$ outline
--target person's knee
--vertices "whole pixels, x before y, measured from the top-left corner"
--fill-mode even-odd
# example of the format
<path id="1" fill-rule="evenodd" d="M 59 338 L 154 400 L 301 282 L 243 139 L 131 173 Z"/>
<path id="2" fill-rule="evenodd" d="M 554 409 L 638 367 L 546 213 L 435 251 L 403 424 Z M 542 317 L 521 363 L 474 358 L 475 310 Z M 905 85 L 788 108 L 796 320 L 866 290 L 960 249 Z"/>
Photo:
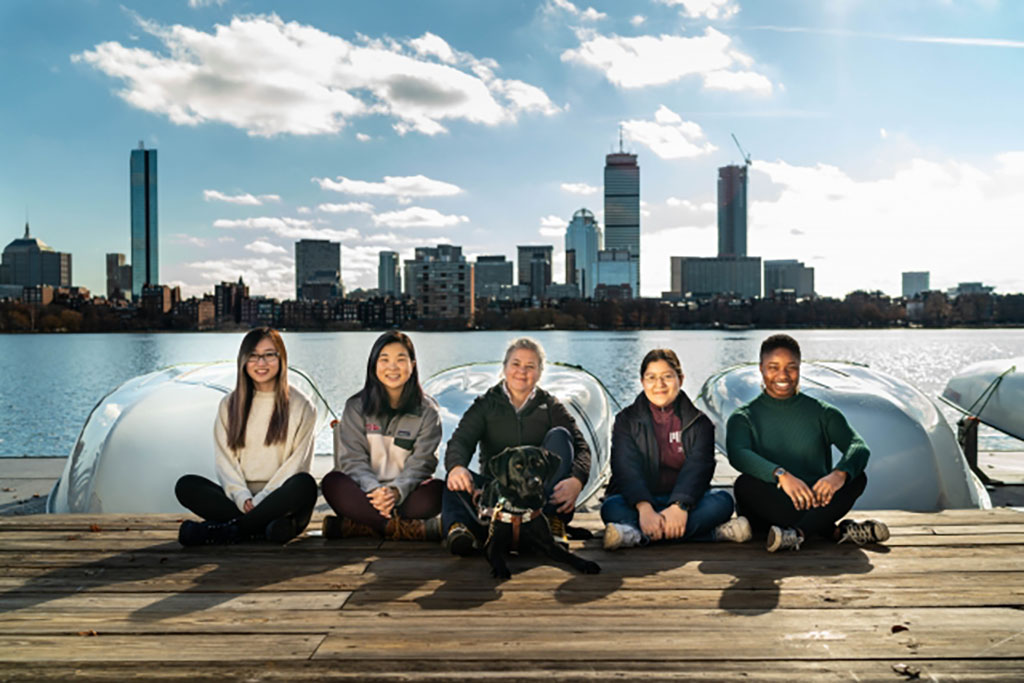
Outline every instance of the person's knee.
<path id="1" fill-rule="evenodd" d="M 716 516 L 731 516 L 735 508 L 735 503 L 732 496 L 724 490 L 717 490 L 715 491 L 710 491 L 704 496 L 712 505 Z"/>
<path id="2" fill-rule="evenodd" d="M 187 506 L 186 501 L 193 499 L 192 498 L 191 492 L 195 489 L 196 480 L 201 479 L 197 475 L 187 474 L 180 477 L 175 484 L 175 495 L 180 504 Z"/>
<path id="3" fill-rule="evenodd" d="M 317 494 L 317 485 L 315 479 L 307 472 L 299 472 L 291 476 L 291 477 L 284 483 L 304 497 L 311 497 L 315 498 Z"/>
<path id="4" fill-rule="evenodd" d="M 623 496 L 617 494 L 606 497 L 600 508 L 600 515 L 603 522 L 608 523 L 621 521 L 628 509 Z"/>

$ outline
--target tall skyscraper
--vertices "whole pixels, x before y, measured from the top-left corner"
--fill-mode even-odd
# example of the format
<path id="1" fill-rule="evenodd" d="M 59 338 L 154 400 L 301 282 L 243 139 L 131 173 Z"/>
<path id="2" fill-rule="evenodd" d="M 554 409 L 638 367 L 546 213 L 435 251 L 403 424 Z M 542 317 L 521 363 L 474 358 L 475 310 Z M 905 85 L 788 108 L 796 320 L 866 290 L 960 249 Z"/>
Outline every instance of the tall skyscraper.
<path id="1" fill-rule="evenodd" d="M 619 152 L 607 155 L 604 171 L 604 215 L 605 227 L 603 248 L 608 250 L 627 249 L 637 262 L 635 270 L 639 275 L 640 236 L 639 167 L 637 163 L 637 155 L 623 152 L 621 138 Z M 639 279 L 633 287 L 633 296 L 639 296 Z"/>
<path id="2" fill-rule="evenodd" d="M 142 289 L 146 284 L 159 284 L 157 181 L 157 150 L 144 148 L 144 143 L 140 141 L 139 148 L 131 151 L 130 158 L 131 261 L 132 271 L 132 295 L 135 300 L 141 300 Z"/>
<path id="3" fill-rule="evenodd" d="M 379 253 L 378 284 L 378 291 L 381 296 L 397 296 L 401 291 L 401 281 L 399 257 L 398 253 L 393 251 L 383 250 Z"/>
<path id="4" fill-rule="evenodd" d="M 530 286 L 531 297 L 543 298 L 546 287 L 552 283 L 552 265 L 553 245 L 521 245 L 517 247 L 518 251 L 517 265 L 518 269 L 518 284 Z"/>
<path id="5" fill-rule="evenodd" d="M 745 257 L 747 253 L 747 167 L 731 165 L 719 168 L 717 191 L 718 199 L 718 257 Z"/>
<path id="6" fill-rule="evenodd" d="M 598 253 L 603 248 L 601 231 L 593 213 L 584 207 L 575 212 L 567 228 L 565 239 L 566 261 L 566 283 L 577 285 L 580 295 L 585 298 L 592 298 L 597 281 Z"/>
<path id="7" fill-rule="evenodd" d="M 926 292 L 930 290 L 930 271 L 909 271 L 902 273 L 902 295 L 906 298 L 911 298 L 922 292 Z"/>
<path id="8" fill-rule="evenodd" d="M 340 243 L 323 240 L 303 239 L 295 243 L 296 299 L 316 299 L 320 300 L 342 296 Z"/>
<path id="9" fill-rule="evenodd" d="M 513 284 L 513 262 L 507 261 L 505 255 L 479 255 L 476 260 L 474 266 L 474 281 L 475 293 L 476 297 L 497 298 L 501 295 L 503 287 L 507 288 Z"/>

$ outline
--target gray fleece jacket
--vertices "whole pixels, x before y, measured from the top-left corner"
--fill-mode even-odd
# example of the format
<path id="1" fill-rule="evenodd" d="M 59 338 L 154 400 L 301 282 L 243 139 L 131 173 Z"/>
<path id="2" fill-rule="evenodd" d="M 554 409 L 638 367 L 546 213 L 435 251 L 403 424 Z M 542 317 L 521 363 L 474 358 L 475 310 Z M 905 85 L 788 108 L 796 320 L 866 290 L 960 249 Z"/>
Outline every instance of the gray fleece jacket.
<path id="1" fill-rule="evenodd" d="M 399 490 L 398 504 L 402 503 L 415 488 L 433 474 L 438 463 L 437 450 L 443 433 L 437 403 L 427 395 L 415 411 L 395 415 L 384 425 L 384 418 L 362 415 L 361 400 L 357 395 L 347 400 L 341 419 L 334 429 L 334 452 L 335 468 L 355 480 L 362 490 L 368 492 L 382 486 L 393 486 Z"/>

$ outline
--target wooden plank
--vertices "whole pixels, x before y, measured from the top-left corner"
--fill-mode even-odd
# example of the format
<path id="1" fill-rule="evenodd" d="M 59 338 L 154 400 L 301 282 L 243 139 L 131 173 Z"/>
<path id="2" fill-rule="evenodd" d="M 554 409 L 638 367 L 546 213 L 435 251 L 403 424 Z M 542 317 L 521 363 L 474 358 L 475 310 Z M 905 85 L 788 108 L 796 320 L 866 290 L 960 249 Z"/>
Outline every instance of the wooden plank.
<path id="1" fill-rule="evenodd" d="M 516 652 L 529 652 L 532 658 L 596 661 L 620 658 L 627 652 L 632 660 L 710 658 L 722 651 L 722 640 L 705 635 L 716 632 L 743 646 L 730 649 L 729 656 L 736 659 L 803 659 L 875 657 L 940 657 L 961 658 L 994 657 L 1024 658 L 1024 617 L 1019 610 L 1000 608 L 944 608 L 893 610 L 779 610 L 766 613 L 688 610 L 683 613 L 620 610 L 607 618 L 582 620 L 572 614 L 537 616 L 487 615 L 467 620 L 461 614 L 402 615 L 401 630 L 417 635 L 411 639 L 395 638 L 394 619 L 376 617 L 345 621 L 345 628 L 329 634 L 316 653 L 315 658 L 476 659 L 509 656 Z M 907 629 L 894 633 L 893 626 Z"/>
<path id="2" fill-rule="evenodd" d="M 323 640 L 323 635 L 294 634 L 221 634 L 214 638 L 203 635 L 162 634 L 164 635 L 32 636 L 0 635 L 0 662 L 104 662 L 109 661 L 162 663 L 169 659 L 180 661 L 205 662 L 308 659 Z"/>
<path id="3" fill-rule="evenodd" d="M 490 661 L 348 660 L 342 667 L 334 660 L 311 661 L 293 660 L 277 662 L 204 662 L 199 666 L 192 662 L 167 661 L 156 667 L 141 666 L 137 663 L 105 662 L 0 664 L 0 679 L 7 681 L 92 680 L 181 680 L 212 681 L 235 680 L 304 681 L 311 680 L 364 681 L 371 683 L 447 680 L 495 683 L 511 683 L 523 681 L 590 683 L 596 680 L 650 680 L 747 681 L 751 679 L 787 683 L 797 680 L 830 681 L 905 680 L 909 677 L 897 673 L 901 666 L 909 666 L 919 680 L 1019 681 L 1024 673 L 1024 664 L 1015 660 L 884 659 L 874 660 L 809 660 L 805 661 L 739 660 L 605 661 L 599 668 L 575 661 L 518 659 L 495 659 Z"/>
<path id="4" fill-rule="evenodd" d="M 184 593 L 174 594 L 174 609 L 178 611 L 209 611 L 258 612 L 276 610 L 339 610 L 351 596 L 351 591 L 317 590 L 313 591 L 251 592 L 239 593 Z M 82 612 L 97 613 L 126 613 L 153 608 L 168 600 L 168 593 L 94 593 L 70 593 L 63 595 L 20 593 L 0 595 L 0 623 L 6 618 L 4 614 L 17 610 L 31 610 L 38 614 L 69 614 Z"/>

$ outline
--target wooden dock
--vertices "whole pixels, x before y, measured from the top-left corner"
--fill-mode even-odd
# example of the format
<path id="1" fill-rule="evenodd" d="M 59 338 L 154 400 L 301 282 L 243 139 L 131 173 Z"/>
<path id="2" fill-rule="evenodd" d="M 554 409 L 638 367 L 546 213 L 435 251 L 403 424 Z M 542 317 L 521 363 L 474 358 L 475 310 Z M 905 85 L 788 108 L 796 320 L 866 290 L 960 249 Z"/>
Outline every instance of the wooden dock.
<path id="1" fill-rule="evenodd" d="M 501 584 L 491 579 L 483 558 L 455 559 L 433 544 L 301 538 L 282 548 L 264 544 L 183 549 L 175 542 L 178 515 L 0 517 L 0 680 L 96 679 L 409 680 L 444 678 L 496 681 L 645 679 L 758 680 L 1022 680 L 1024 668 L 1024 514 L 1008 509 L 930 513 L 882 512 L 871 515 L 889 523 L 893 536 L 886 546 L 809 545 L 798 552 L 767 554 L 761 543 L 676 545 L 605 553 L 597 540 L 573 543 L 574 549 L 603 565 L 602 575 L 584 576 L 528 558 L 513 559 L 514 578 Z M 597 516 L 588 512 L 581 523 L 599 530 Z"/>

